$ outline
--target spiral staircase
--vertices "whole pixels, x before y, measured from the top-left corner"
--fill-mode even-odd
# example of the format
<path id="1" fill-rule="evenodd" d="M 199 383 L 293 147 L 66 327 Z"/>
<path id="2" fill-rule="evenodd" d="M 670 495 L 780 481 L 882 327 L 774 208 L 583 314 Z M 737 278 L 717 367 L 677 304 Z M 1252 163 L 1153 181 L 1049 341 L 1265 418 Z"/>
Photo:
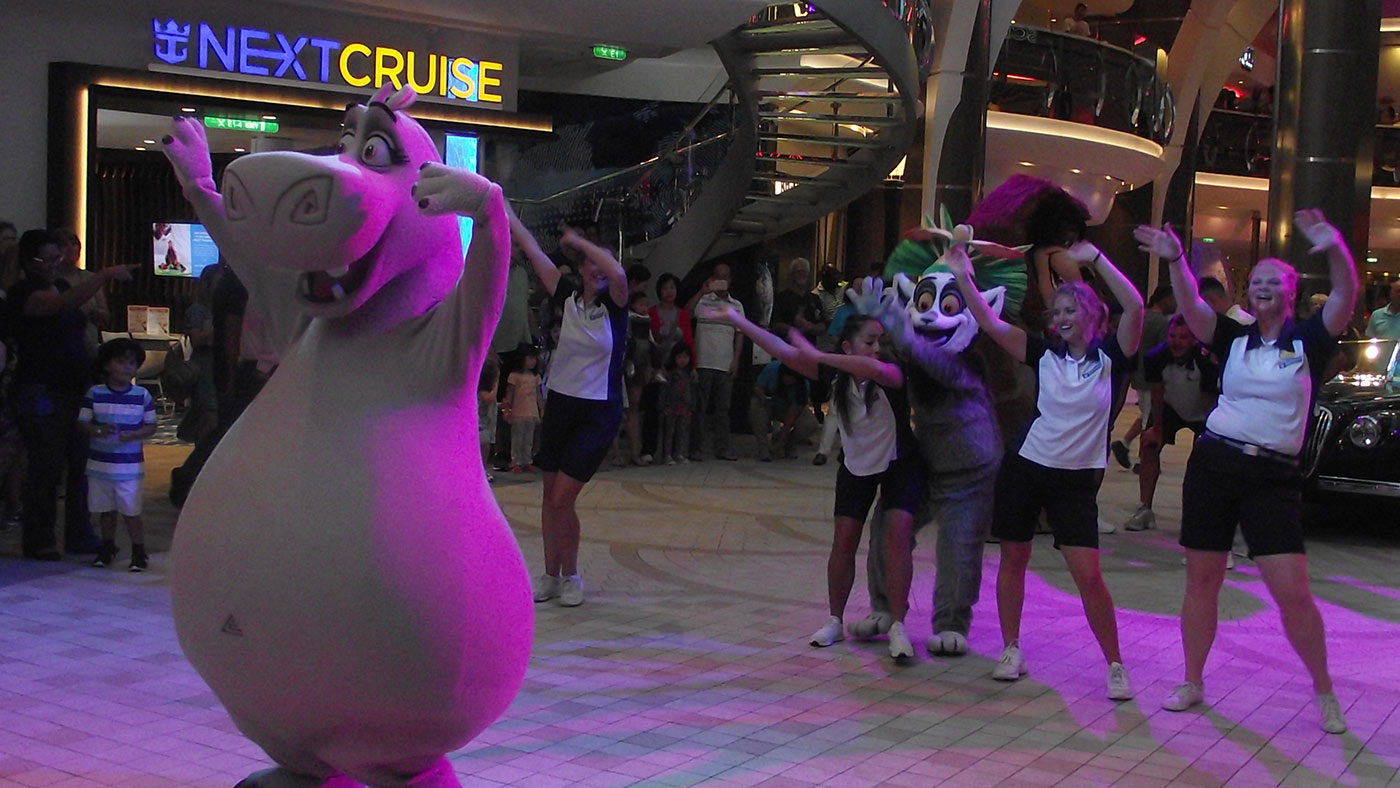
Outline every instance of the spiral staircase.
<path id="1" fill-rule="evenodd" d="M 771 6 L 713 44 L 729 76 L 726 101 L 713 102 L 706 112 L 728 112 L 727 129 L 699 140 L 693 130 L 706 127 L 699 117 L 680 135 L 671 153 L 523 207 L 522 218 L 545 238 L 575 214 L 591 211 L 596 222 L 610 203 L 617 237 L 603 231 L 603 238 L 621 250 L 624 263 L 645 262 L 655 275 L 667 272 L 684 276 L 695 264 L 789 232 L 852 201 L 885 178 L 907 152 L 919 122 L 921 83 L 931 59 L 932 27 L 927 0 L 822 0 L 816 3 L 784 3 Z M 677 195 L 667 199 L 664 222 L 628 221 L 627 211 L 644 212 L 658 194 Z M 685 183 L 659 175 L 667 164 L 684 171 Z M 703 156 L 703 166 L 693 166 L 696 156 Z"/>

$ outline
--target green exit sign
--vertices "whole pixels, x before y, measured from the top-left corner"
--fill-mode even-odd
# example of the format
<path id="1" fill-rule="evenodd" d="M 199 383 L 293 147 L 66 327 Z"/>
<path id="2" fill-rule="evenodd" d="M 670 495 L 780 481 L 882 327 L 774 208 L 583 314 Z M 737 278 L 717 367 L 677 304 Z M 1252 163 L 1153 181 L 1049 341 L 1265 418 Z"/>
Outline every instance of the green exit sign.
<path id="1" fill-rule="evenodd" d="M 595 58 L 619 61 L 625 60 L 627 56 L 627 51 L 620 47 L 605 45 L 594 45 L 592 49 Z"/>
<path id="2" fill-rule="evenodd" d="M 1201 239 L 1204 243 L 1213 243 L 1215 242 L 1215 238 L 1210 237 L 1206 237 Z"/>
<path id="3" fill-rule="evenodd" d="M 205 126 L 209 128 L 248 132 L 256 132 L 274 134 L 280 130 L 279 122 L 266 120 L 252 120 L 211 116 L 204 116 L 203 121 Z"/>

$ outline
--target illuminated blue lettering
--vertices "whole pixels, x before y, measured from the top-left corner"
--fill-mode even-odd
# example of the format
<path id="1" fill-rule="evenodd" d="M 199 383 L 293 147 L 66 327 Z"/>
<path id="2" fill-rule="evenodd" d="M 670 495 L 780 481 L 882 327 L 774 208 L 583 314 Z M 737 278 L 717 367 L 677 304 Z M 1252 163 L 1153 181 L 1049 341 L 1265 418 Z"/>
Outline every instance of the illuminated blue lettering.
<path id="1" fill-rule="evenodd" d="M 199 68 L 203 69 L 209 67 L 208 53 L 212 49 L 225 71 L 234 72 L 234 64 L 235 41 L 233 28 L 229 27 L 224 28 L 224 39 L 222 48 L 213 29 L 207 24 L 201 23 L 199 31 Z"/>
<path id="2" fill-rule="evenodd" d="M 249 63 L 249 56 L 264 58 L 277 58 L 278 53 L 258 48 L 250 47 L 250 40 L 258 40 L 265 41 L 271 39 L 267 32 L 249 28 L 242 28 L 239 32 L 239 73 L 245 74 L 266 76 L 269 72 L 267 68 Z"/>
<path id="3" fill-rule="evenodd" d="M 309 40 L 304 36 L 298 38 L 293 45 L 280 31 L 276 36 L 277 41 L 282 50 L 280 54 L 282 62 L 274 74 L 275 77 L 283 77 L 289 68 L 292 68 L 301 80 L 305 81 L 307 76 L 300 63 L 298 57 L 299 53 Z"/>
<path id="4" fill-rule="evenodd" d="M 458 96 L 450 91 L 454 87 L 461 93 L 469 95 L 462 100 L 475 101 L 477 93 L 477 85 L 479 85 L 479 65 L 474 61 L 468 60 L 472 65 L 468 68 L 464 68 L 465 75 L 472 81 L 467 82 L 458 77 L 457 58 L 453 58 L 449 63 L 448 74 L 448 89 L 445 94 L 450 98 Z"/>
<path id="5" fill-rule="evenodd" d="M 321 51 L 320 62 L 320 82 L 327 83 L 330 79 L 330 57 L 332 50 L 338 50 L 342 47 L 339 42 L 325 39 L 314 38 L 310 40 L 311 46 Z"/>

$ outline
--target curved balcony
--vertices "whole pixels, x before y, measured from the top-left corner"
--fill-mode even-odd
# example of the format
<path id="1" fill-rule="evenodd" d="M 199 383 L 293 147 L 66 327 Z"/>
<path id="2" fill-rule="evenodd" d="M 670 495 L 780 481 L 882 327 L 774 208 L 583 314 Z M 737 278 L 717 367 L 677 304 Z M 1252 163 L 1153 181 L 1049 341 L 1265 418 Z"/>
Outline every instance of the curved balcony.
<path id="1" fill-rule="evenodd" d="M 1175 122 L 1175 100 L 1170 85 L 1158 76 L 1155 63 L 1121 48 L 1087 38 L 1032 27 L 1012 25 L 997 59 L 988 93 L 986 181 L 994 184 L 1018 172 L 1042 176 L 1058 182 L 1086 204 L 1094 224 L 1106 218 L 1116 195 L 1153 180 L 1162 170 L 1163 144 L 1170 138 Z"/>
<path id="2" fill-rule="evenodd" d="M 1198 146 L 1197 169 L 1202 172 L 1268 178 L 1272 156 L 1273 120 L 1271 115 L 1216 108 L 1209 115 Z M 1400 187 L 1400 126 L 1378 124 L 1375 128 L 1375 142 L 1372 183 L 1376 187 Z"/>

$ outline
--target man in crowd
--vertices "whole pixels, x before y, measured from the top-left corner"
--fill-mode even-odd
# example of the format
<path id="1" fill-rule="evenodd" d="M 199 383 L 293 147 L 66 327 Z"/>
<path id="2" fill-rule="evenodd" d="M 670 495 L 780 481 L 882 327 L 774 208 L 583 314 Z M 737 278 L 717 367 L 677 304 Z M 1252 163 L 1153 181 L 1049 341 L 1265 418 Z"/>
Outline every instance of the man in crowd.
<path id="1" fill-rule="evenodd" d="M 729 446 L 730 437 L 729 422 L 733 382 L 742 348 L 743 335 L 728 323 L 699 317 L 707 309 L 729 306 L 743 314 L 743 306 L 729 292 L 731 277 L 729 265 L 717 263 L 703 288 L 704 294 L 696 301 L 697 318 L 695 332 L 695 358 L 698 375 L 697 419 L 698 427 L 692 431 L 691 460 L 702 460 L 702 449 L 706 433 L 713 433 L 713 452 L 717 459 L 732 461 L 738 459 Z"/>
<path id="2" fill-rule="evenodd" d="M 1386 339 L 1400 339 L 1400 278 L 1390 281 L 1389 290 L 1389 299 L 1387 303 L 1373 311 L 1365 332 L 1368 337 Z"/>

